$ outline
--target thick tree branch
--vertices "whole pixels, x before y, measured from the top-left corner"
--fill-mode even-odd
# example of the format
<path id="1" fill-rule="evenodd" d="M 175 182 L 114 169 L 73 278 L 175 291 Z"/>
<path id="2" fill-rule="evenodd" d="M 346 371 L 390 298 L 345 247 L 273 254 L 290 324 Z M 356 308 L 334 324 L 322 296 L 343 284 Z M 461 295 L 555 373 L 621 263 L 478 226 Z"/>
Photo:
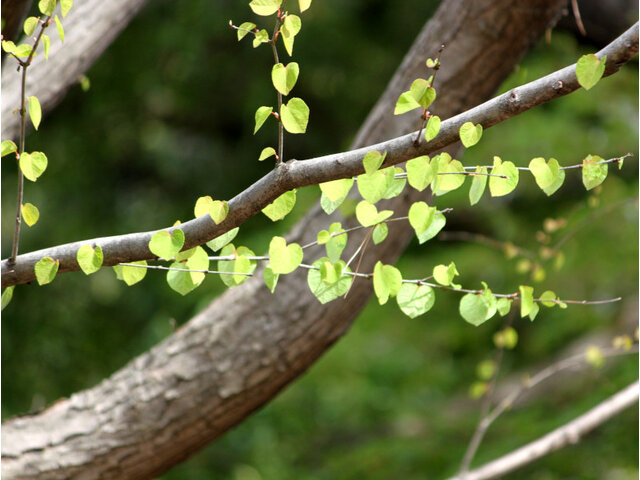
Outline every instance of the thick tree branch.
<path id="1" fill-rule="evenodd" d="M 580 88 L 576 77 L 574 64 L 537 80 L 521 86 L 443 122 L 438 136 L 429 143 L 414 144 L 415 132 L 376 144 L 350 151 L 302 161 L 292 160 L 283 164 L 229 201 L 229 216 L 218 226 L 207 215 L 168 229 L 181 228 L 185 234 L 184 250 L 200 245 L 240 225 L 259 212 L 281 194 L 292 189 L 357 175 L 363 173 L 362 160 L 365 153 L 372 150 L 386 151 L 387 155 L 384 166 L 396 165 L 416 156 L 432 153 L 454 143 L 459 139 L 458 132 L 461 125 L 466 122 L 481 123 L 485 129 L 539 105 L 568 94 Z M 2 260 L 2 287 L 26 283 L 35 280 L 33 266 L 42 258 L 48 256 L 60 261 L 59 273 L 80 270 L 75 257 L 78 248 L 85 244 L 101 246 L 104 256 L 104 267 L 122 263 L 155 258 L 148 248 L 149 239 L 157 231 L 151 231 L 118 236 L 90 239 L 36 251 L 18 256 L 12 269 L 6 260 Z M 598 57 L 607 56 L 605 76 L 613 74 L 638 52 L 638 23 L 598 53 Z"/>
<path id="2" fill-rule="evenodd" d="M 468 472 L 463 476 L 452 477 L 448 480 L 488 480 L 501 477 L 535 461 L 568 445 L 578 443 L 583 436 L 621 412 L 637 403 L 640 391 L 640 385 L 637 381 L 630 385 L 579 417 L 535 441 L 528 444 L 508 454 L 481 467 Z"/>

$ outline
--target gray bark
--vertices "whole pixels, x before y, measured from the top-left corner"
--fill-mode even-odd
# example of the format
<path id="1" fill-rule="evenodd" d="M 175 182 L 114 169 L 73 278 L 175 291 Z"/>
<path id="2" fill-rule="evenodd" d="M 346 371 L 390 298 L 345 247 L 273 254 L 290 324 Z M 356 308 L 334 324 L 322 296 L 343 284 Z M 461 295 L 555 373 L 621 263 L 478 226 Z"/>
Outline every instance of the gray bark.
<path id="1" fill-rule="evenodd" d="M 2 471 L 4 478 L 87 479 L 91 478 L 118 479 L 151 478 L 170 468 L 231 428 L 269 400 L 304 371 L 347 330 L 372 293 L 369 281 L 356 280 L 348 297 L 321 306 L 308 291 L 302 270 L 281 278 L 274 297 L 263 285 L 260 274 L 224 294 L 176 333 L 93 388 L 64 399 L 36 415 L 9 419 L 2 428 Z M 403 80 L 424 76 L 424 57 L 433 56 L 442 42 L 448 45 L 443 61 L 446 66 L 438 75 L 439 100 L 432 111 L 446 118 L 483 101 L 493 93 L 518 60 L 556 18 L 565 0 L 496 1 L 492 0 L 446 0 L 412 48 L 385 94 L 386 108 L 375 108 L 358 137 L 360 145 L 382 140 L 386 136 L 395 136 L 415 127 L 405 124 L 406 115 L 398 123 L 391 113 L 398 94 L 410 85 Z M 401 222 L 395 222 L 385 243 L 368 249 L 359 270 L 371 272 L 374 262 L 393 263 L 404 249 L 413 231 Z M 296 226 L 289 239 L 305 242 L 331 221 L 316 208 Z M 413 201 L 426 195 L 410 192 L 384 205 L 402 216 Z M 363 237 L 354 232 L 350 242 L 351 252 Z M 317 250 L 309 260 L 322 255 Z"/>

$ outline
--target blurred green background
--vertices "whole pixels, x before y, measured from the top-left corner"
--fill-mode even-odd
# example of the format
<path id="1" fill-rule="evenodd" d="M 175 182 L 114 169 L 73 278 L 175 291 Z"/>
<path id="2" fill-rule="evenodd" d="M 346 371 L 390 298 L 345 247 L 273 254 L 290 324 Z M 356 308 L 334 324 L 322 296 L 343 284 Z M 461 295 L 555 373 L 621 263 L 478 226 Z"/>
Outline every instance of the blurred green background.
<path id="1" fill-rule="evenodd" d="M 78 84 L 27 140 L 27 149 L 46 151 L 50 167 L 37 184 L 27 183 L 26 200 L 40 207 L 39 224 L 23 230 L 21 252 L 85 238 L 153 229 L 192 217 L 194 201 L 202 194 L 228 199 L 267 172 L 272 165 L 255 161 L 262 148 L 272 144 L 275 128 L 264 128 L 253 137 L 253 115 L 257 106 L 274 101 L 269 79 L 271 54 L 264 48 L 254 50 L 248 40 L 238 43 L 227 22 L 254 19 L 246 3 L 196 0 L 188 3 L 163 0 L 146 7 L 88 73 L 92 88 L 84 93 Z M 298 381 L 262 410 L 194 457 L 161 477 L 165 479 L 217 478 L 243 480 L 271 479 L 442 478 L 455 472 L 478 419 L 480 402 L 468 398 L 479 362 L 493 358 L 492 335 L 504 325 L 497 317 L 477 329 L 463 322 L 457 312 L 458 295 L 439 292 L 434 309 L 413 321 L 392 305 L 369 304 L 348 334 Z M 524 282 L 574 300 L 624 297 L 623 302 L 602 306 L 543 309 L 534 323 L 516 318 L 513 325 L 519 334 L 518 348 L 506 354 L 500 376 L 534 373 L 585 335 L 632 334 L 637 315 L 638 244 L 637 165 L 638 68 L 636 60 L 589 92 L 581 91 L 524 114 L 485 132 L 482 143 L 465 153 L 464 164 L 491 164 L 493 154 L 525 167 L 531 158 L 553 156 L 565 165 L 579 163 L 589 152 L 607 158 L 633 152 L 620 173 L 613 167 L 602 189 L 586 193 L 577 171 L 569 172 L 564 187 L 549 200 L 526 174 L 515 193 L 503 199 L 484 198 L 476 208 L 468 209 L 467 186 L 436 200 L 438 207 L 453 206 L 446 230 L 478 233 L 537 252 L 574 231 L 562 250 L 566 260 L 559 271 L 548 261 L 532 283 L 532 266 L 481 244 L 434 240 L 421 247 L 414 241 L 398 264 L 406 278 L 419 278 L 435 264 L 456 261 L 464 285 L 475 289 L 483 279 L 497 292 L 511 292 Z M 64 274 L 45 287 L 33 285 L 17 287 L 12 303 L 2 312 L 2 418 L 35 410 L 75 391 L 92 386 L 171 333 L 225 288 L 218 278 L 208 278 L 201 287 L 184 298 L 169 289 L 161 272 L 149 272 L 143 283 L 128 289 L 109 268 L 87 278 L 81 273 Z M 311 117 L 307 136 L 287 136 L 286 157 L 308 158 L 345 149 L 437 2 L 325 1 L 315 3 L 304 15 L 302 33 L 296 38 L 295 57 L 302 69 L 295 93 L 310 105 Z M 638 377 L 637 356 L 631 355 L 545 391 L 524 407 L 505 414 L 492 427 L 477 456 L 476 464 L 487 461 L 543 434 L 583 412 Z M 633 407 L 581 441 L 516 473 L 513 479 L 628 479 L 638 477 L 638 411 Z M 566 33 L 554 32 L 550 43 L 541 42 L 517 68 L 503 89 L 526 82 L 574 62 L 580 55 L 597 50 Z M 242 227 L 239 241 L 261 253 L 272 235 L 285 231 L 320 196 L 318 187 L 301 190 L 295 212 L 278 225 L 258 216 Z M 15 163 L 2 161 L 2 258 L 8 256 L 15 205 Z M 549 235 L 542 230 L 545 218 L 567 219 L 567 227 Z"/>

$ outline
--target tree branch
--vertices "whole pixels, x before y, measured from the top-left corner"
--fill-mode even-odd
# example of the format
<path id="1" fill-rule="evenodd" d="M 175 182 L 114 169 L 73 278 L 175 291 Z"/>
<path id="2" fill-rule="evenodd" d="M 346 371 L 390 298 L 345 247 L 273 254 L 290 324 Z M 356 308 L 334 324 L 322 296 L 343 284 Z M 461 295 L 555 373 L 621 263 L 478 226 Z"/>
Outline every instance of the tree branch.
<path id="1" fill-rule="evenodd" d="M 589 432 L 636 403 L 640 392 L 640 385 L 637 381 L 610 397 L 595 407 L 579 417 L 535 441 L 528 444 L 508 454 L 481 467 L 468 472 L 463 476 L 453 477 L 448 480 L 486 480 L 498 478 L 526 465 L 567 445 L 576 443 Z"/>
<path id="2" fill-rule="evenodd" d="M 459 127 L 466 122 L 480 123 L 486 129 L 534 107 L 568 94 L 580 88 L 576 77 L 574 64 L 508 92 L 443 122 L 438 136 L 433 140 L 416 146 L 413 141 L 415 132 L 380 143 L 346 152 L 319 157 L 303 161 L 292 160 L 266 175 L 229 201 L 229 214 L 221 224 L 217 225 L 207 215 L 165 230 L 172 231 L 176 228 L 183 229 L 185 236 L 185 250 L 202 244 L 240 225 L 260 211 L 279 196 L 288 190 L 354 176 L 363 173 L 362 159 L 366 152 L 375 150 L 388 152 L 383 167 L 398 164 L 415 157 L 432 153 L 456 142 L 459 138 Z M 90 239 L 31 252 L 17 257 L 15 265 L 11 268 L 6 259 L 2 261 L 2 287 L 26 283 L 35 280 L 34 265 L 42 258 L 48 256 L 60 261 L 59 273 L 79 270 L 75 254 L 82 245 L 100 245 L 104 256 L 104 266 L 155 258 L 148 248 L 149 239 L 157 230 L 117 236 Z M 598 53 L 598 57 L 607 56 L 605 76 L 615 73 L 638 52 L 638 22 L 622 35 Z"/>

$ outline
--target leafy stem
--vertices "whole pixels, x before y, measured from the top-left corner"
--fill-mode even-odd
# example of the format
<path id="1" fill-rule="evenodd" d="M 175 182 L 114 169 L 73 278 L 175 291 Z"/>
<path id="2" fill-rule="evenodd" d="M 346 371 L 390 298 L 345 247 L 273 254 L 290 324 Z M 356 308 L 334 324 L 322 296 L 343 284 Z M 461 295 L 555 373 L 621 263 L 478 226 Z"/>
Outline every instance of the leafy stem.
<path id="1" fill-rule="evenodd" d="M 278 152 L 276 158 L 276 168 L 282 164 L 283 158 L 284 129 L 282 120 L 280 117 L 280 113 L 282 109 L 282 94 L 276 88 L 277 98 L 277 110 L 278 114 L 276 117 L 278 121 Z M 281 12 L 284 7 L 284 1 L 281 8 L 276 15 L 276 21 L 272 37 L 269 42 L 271 44 L 274 60 L 274 65 L 280 63 L 276 43 L 283 16 Z"/>

